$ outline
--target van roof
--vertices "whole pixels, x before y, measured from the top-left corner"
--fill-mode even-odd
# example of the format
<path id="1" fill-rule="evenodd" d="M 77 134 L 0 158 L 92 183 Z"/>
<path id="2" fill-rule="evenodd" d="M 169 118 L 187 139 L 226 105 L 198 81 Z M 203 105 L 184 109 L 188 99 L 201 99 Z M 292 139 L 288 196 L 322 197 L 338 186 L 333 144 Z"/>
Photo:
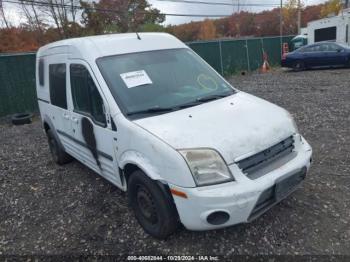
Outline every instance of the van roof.
<path id="1" fill-rule="evenodd" d="M 39 57 L 58 54 L 67 54 L 72 58 L 95 59 L 99 57 L 130 53 L 143 52 L 147 51 L 180 48 L 186 48 L 186 45 L 175 37 L 166 33 L 139 33 L 140 38 L 139 40 L 136 33 L 125 33 L 121 34 L 112 34 L 75 38 L 63 40 L 51 43 L 42 47 L 38 51 L 37 56 Z"/>

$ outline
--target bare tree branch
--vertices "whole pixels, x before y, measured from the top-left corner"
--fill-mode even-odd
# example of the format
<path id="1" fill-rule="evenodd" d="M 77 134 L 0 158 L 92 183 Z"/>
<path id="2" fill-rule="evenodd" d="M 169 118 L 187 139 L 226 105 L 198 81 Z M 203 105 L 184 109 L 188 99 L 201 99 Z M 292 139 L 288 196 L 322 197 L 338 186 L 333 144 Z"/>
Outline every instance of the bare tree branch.
<path id="1" fill-rule="evenodd" d="M 6 17 L 4 10 L 3 4 L 1 0 L 0 1 L 0 19 L 1 17 L 7 29 L 9 29 L 11 26 L 9 22 Z"/>

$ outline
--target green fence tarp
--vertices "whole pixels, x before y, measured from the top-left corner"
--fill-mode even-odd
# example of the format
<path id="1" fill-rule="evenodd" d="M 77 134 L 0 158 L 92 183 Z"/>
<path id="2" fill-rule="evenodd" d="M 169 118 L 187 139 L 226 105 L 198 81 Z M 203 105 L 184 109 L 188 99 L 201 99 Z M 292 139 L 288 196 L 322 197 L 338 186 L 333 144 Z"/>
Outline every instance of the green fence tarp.
<path id="1" fill-rule="evenodd" d="M 35 81 L 35 53 L 26 54 L 0 55 L 0 117 L 18 112 L 30 112 L 37 111 L 38 107 L 36 96 Z"/>
<path id="2" fill-rule="evenodd" d="M 188 43 L 188 46 L 194 50 L 197 53 L 215 69 L 220 73 L 226 76 L 241 71 L 254 71 L 261 67 L 263 63 L 263 52 L 267 53 L 269 65 L 276 66 L 280 64 L 281 54 L 281 41 L 290 45 L 291 39 L 295 36 L 285 36 L 283 37 L 269 37 L 261 38 L 239 39 L 232 40 L 228 39 L 209 41 L 194 42 Z"/>
<path id="3" fill-rule="evenodd" d="M 194 42 L 190 44 L 191 49 L 195 51 L 198 54 L 208 63 L 213 67 L 216 71 L 221 72 L 220 53 L 220 51 L 219 42 L 215 41 L 210 41 L 212 42 Z"/>

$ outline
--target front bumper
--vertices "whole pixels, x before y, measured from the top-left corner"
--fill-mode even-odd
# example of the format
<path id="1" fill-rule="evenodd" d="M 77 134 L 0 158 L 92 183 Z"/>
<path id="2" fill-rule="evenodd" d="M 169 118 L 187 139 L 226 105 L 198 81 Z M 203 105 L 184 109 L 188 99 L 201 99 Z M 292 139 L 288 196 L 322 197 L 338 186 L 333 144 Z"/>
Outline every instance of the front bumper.
<path id="1" fill-rule="evenodd" d="M 263 213 L 282 199 L 274 199 L 269 198 L 270 190 L 274 188 L 277 182 L 284 178 L 303 171 L 307 172 L 311 162 L 312 150 L 309 144 L 299 135 L 295 135 L 295 155 L 292 159 L 280 166 L 275 165 L 274 169 L 254 180 L 249 178 L 243 174 L 236 164 L 229 165 L 229 167 L 236 181 L 212 186 L 191 188 L 184 188 L 173 185 L 168 185 L 173 189 L 184 192 L 188 199 L 174 196 L 174 200 L 182 223 L 188 230 L 207 230 L 225 227 L 241 223 L 249 222 Z M 212 213 L 221 211 L 230 215 L 226 222 L 219 225 L 214 225 L 206 221 L 208 217 Z M 295 188 L 289 192 L 285 196 L 289 195 Z M 264 204 L 262 208 L 257 206 Z"/>
<path id="2" fill-rule="evenodd" d="M 281 60 L 281 67 L 289 68 L 293 66 L 292 65 L 290 61 L 285 59 Z"/>

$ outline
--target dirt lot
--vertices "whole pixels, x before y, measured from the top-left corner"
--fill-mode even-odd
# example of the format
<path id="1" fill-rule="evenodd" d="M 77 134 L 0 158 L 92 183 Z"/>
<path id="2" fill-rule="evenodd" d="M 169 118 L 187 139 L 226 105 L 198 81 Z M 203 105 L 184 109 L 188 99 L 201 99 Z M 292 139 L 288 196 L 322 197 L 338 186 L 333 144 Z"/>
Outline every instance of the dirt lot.
<path id="1" fill-rule="evenodd" d="M 253 75 L 233 77 L 230 81 L 238 88 L 271 101 L 289 110 L 295 117 L 301 132 L 312 145 L 314 152 L 313 168 L 303 186 L 287 199 L 250 224 L 244 224 L 210 232 L 192 232 L 182 229 L 166 241 L 158 241 L 144 233 L 128 208 L 125 196 L 122 192 L 76 161 L 61 167 L 53 163 L 49 154 L 49 150 L 38 120 L 30 125 L 15 127 L 4 122 L 0 123 L 0 254 L 133 254 L 206 254 L 210 255 L 257 254 L 350 254 L 350 103 L 350 87 L 349 80 L 350 70 L 346 69 L 294 72 L 278 71 L 263 75 Z"/>

